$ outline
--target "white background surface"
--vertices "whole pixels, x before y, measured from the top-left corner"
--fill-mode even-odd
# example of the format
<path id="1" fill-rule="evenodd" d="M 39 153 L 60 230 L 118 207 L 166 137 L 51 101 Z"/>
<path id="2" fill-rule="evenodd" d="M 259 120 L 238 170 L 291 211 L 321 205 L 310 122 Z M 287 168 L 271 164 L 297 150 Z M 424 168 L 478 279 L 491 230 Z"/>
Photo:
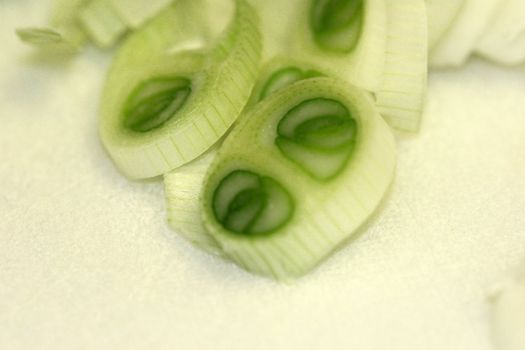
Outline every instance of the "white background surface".
<path id="1" fill-rule="evenodd" d="M 487 291 L 525 257 L 525 68 L 501 68 L 476 60 L 462 69 L 434 72 L 430 76 L 428 102 L 421 133 L 414 136 L 399 136 L 399 159 L 396 179 L 386 204 L 361 235 L 311 274 L 288 286 L 250 275 L 195 249 L 167 228 L 161 182 L 129 182 L 118 174 L 99 143 L 96 128 L 97 101 L 109 57 L 91 49 L 66 66 L 31 58 L 31 50 L 19 44 L 13 33 L 14 26 L 43 23 L 48 1 L 0 0 L 0 285 L 0 349 L 239 349 L 490 350 Z"/>

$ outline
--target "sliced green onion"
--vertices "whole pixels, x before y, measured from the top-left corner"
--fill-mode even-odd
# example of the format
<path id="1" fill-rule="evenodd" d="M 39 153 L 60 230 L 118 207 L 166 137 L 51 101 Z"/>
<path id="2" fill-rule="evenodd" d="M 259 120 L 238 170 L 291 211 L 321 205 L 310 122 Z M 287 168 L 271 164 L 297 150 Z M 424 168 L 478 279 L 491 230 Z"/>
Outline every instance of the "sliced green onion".
<path id="1" fill-rule="evenodd" d="M 215 255 L 223 255 L 222 251 L 215 240 L 204 227 L 201 218 L 201 211 L 199 199 L 201 195 L 204 177 L 219 148 L 214 146 L 202 156 L 195 160 L 164 175 L 165 190 L 168 212 L 168 221 L 171 228 L 180 235 L 199 247 Z M 322 75 L 312 67 L 298 61 L 281 57 L 270 61 L 264 69 L 251 97 L 252 102 L 247 103 L 246 110 L 253 107 L 259 101 L 295 82 L 295 78 L 305 79 Z M 263 96 L 260 91 L 264 91 Z"/>
<path id="2" fill-rule="evenodd" d="M 286 57 L 278 56 L 266 63 L 262 69 L 257 83 L 252 94 L 252 103 L 260 101 L 264 99 L 273 93 L 297 81 L 315 77 L 325 76 L 318 68 L 299 60 Z"/>
<path id="3" fill-rule="evenodd" d="M 295 19 L 295 27 L 290 32 L 291 39 L 289 44 L 291 49 L 291 56 L 300 57 L 317 65 L 329 75 L 343 79 L 355 85 L 371 91 L 377 91 L 381 84 L 384 70 L 387 33 L 387 18 L 385 0 L 369 0 L 365 1 L 355 0 L 348 1 L 332 0 L 310 0 L 296 3 L 294 11 L 290 16 Z"/>
<path id="4" fill-rule="evenodd" d="M 149 80 L 138 86 L 131 94 L 126 102 L 124 109 L 124 125 L 131 130 L 138 132 L 146 132 L 156 128 L 160 127 L 180 110 L 185 103 L 191 91 L 191 81 L 185 78 L 178 77 L 174 78 L 162 78 Z"/>
<path id="5" fill-rule="evenodd" d="M 42 27 L 37 27 L 17 28 L 16 33 L 23 42 L 41 49 L 53 52 L 73 52 L 78 50 L 84 42 L 85 36 L 81 29 L 77 20 L 78 15 L 81 9 L 88 0 L 53 0 L 51 15 L 48 26 Z"/>
<path id="6" fill-rule="evenodd" d="M 293 201 L 287 190 L 278 182 L 270 177 L 264 176 L 245 170 L 235 170 L 222 179 L 214 193 L 213 202 L 213 210 L 216 220 L 229 231 L 242 235 L 262 235 L 270 233 L 285 225 L 293 215 Z"/>
<path id="7" fill-rule="evenodd" d="M 306 100 L 289 110 L 283 117 L 277 127 L 277 136 L 275 143 L 282 153 L 291 161 L 297 164 L 312 177 L 321 180 L 327 180 L 336 176 L 345 166 L 351 154 L 356 136 L 356 122 L 351 116 L 349 111 L 346 107 L 336 100 L 321 98 Z"/>
<path id="8" fill-rule="evenodd" d="M 382 84 L 376 93 L 377 105 L 381 114 L 392 127 L 408 131 L 417 131 L 419 127 L 424 103 L 427 80 L 427 32 L 426 9 L 424 0 L 397 0 L 395 1 L 387 1 L 388 23 L 389 33 L 388 38 L 385 70 Z"/>
<path id="9" fill-rule="evenodd" d="M 449 66 L 458 66 L 463 65 L 470 56 L 479 40 L 491 22 L 497 12 L 498 4 L 499 6 L 502 0 L 484 0 L 482 6 L 478 0 L 463 0 L 464 2 L 459 13 L 445 34 L 430 52 L 429 61 L 429 65 L 438 67 Z"/>
<path id="10" fill-rule="evenodd" d="M 54 26 L 59 26 L 77 23 L 77 17 L 80 10 L 84 6 L 92 0 L 53 0 L 52 5 L 50 20 L 50 24 Z"/>
<path id="11" fill-rule="evenodd" d="M 263 54 L 262 56 L 264 61 L 270 60 L 279 55 L 283 55 L 288 53 L 295 39 L 293 34 L 297 32 L 297 7 L 302 5 L 306 0 L 289 0 L 285 1 L 279 0 L 254 0 L 252 2 L 256 9 L 261 19 L 261 31 L 263 38 Z"/>
<path id="12" fill-rule="evenodd" d="M 459 13 L 464 3 L 464 0 L 426 0 L 428 28 L 428 46 L 430 51 L 434 47 L 447 31 Z"/>
<path id="13" fill-rule="evenodd" d="M 314 39 L 319 46 L 325 49 L 337 52 L 348 52 L 352 50 L 360 39 L 363 22 L 364 0 L 313 0 L 310 16 L 310 24 Z"/>
<path id="14" fill-rule="evenodd" d="M 298 68 L 293 66 L 289 66 L 280 69 L 273 73 L 271 77 L 270 76 L 263 87 L 258 100 L 264 99 L 272 93 L 294 82 L 298 81 L 302 79 L 305 73 Z"/>
<path id="15" fill-rule="evenodd" d="M 261 52 L 261 39 L 258 29 L 258 18 L 253 8 L 245 0 L 237 0 L 234 17 L 227 28 L 214 44 L 209 44 L 199 49 L 184 50 L 188 47 L 196 48 L 202 44 L 211 31 L 206 26 L 205 10 L 200 2 L 179 0 L 150 23 L 130 37 L 123 46 L 116 58 L 107 81 L 102 102 L 102 118 L 100 124 L 100 131 L 103 142 L 118 168 L 129 178 L 146 178 L 163 174 L 196 158 L 213 145 L 230 127 L 246 104 L 255 81 Z"/>
<path id="16" fill-rule="evenodd" d="M 121 36 L 130 29 L 136 29 L 168 6 L 173 0 L 54 0 L 49 27 L 21 28 L 16 31 L 23 42 L 43 48 L 55 50 L 62 49 L 77 49 L 84 43 L 86 35 L 99 47 L 106 48 L 113 46 Z"/>
<path id="17" fill-rule="evenodd" d="M 137 28 L 172 3 L 175 0 L 108 0 L 116 13 L 126 25 L 132 28 Z"/>
<path id="18" fill-rule="evenodd" d="M 205 153 L 204 155 L 185 165 L 175 170 L 164 175 L 165 192 L 166 196 L 168 222 L 171 228 L 180 235 L 202 249 L 215 255 L 222 255 L 222 252 L 217 243 L 212 236 L 208 234 L 202 222 L 200 204 L 200 197 L 205 175 L 210 165 L 216 154 L 216 149 L 214 148 Z"/>
<path id="19" fill-rule="evenodd" d="M 128 29 L 127 25 L 122 20 L 117 13 L 109 0 L 92 0 L 83 8 L 79 16 L 81 22 L 85 30 L 93 42 L 100 47 L 105 48 L 113 46 L 117 41 Z"/>
<path id="20" fill-rule="evenodd" d="M 506 0 L 486 29 L 476 46 L 476 52 L 485 57 L 497 62 L 509 65 L 516 65 L 525 62 L 525 21 L 523 17 L 525 10 L 525 2 L 522 0 Z"/>
<path id="21" fill-rule="evenodd" d="M 395 161 L 395 142 L 389 128 L 379 115 L 368 94 L 332 78 L 313 78 L 297 82 L 271 95 L 248 112 L 228 136 L 211 166 L 205 179 L 201 205 L 206 229 L 218 243 L 225 255 L 251 272 L 282 279 L 299 276 L 309 271 L 351 235 L 378 206 L 393 177 Z M 288 154 L 283 153 L 277 144 L 282 135 L 316 150 L 327 150 L 326 157 L 331 158 L 331 151 L 353 142 L 352 150 L 340 169 L 328 178 L 319 178 L 313 175 Z M 323 168 L 325 160 L 321 156 L 307 160 Z M 326 135 L 334 135 L 335 143 L 330 143 Z M 353 133 L 345 133 L 349 128 L 346 123 L 352 124 Z"/>
<path id="22" fill-rule="evenodd" d="M 22 41 L 32 45 L 39 46 L 52 45 L 56 45 L 64 42 L 65 40 L 62 34 L 55 30 L 48 28 L 29 27 L 27 28 L 20 28 L 16 29 L 16 33 Z"/>

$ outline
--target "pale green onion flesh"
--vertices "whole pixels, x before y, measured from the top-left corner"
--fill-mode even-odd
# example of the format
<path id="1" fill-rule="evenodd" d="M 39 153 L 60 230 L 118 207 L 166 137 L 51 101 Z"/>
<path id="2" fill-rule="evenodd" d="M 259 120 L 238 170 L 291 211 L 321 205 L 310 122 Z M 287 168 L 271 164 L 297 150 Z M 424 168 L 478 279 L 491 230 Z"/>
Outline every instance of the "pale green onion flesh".
<path id="1" fill-rule="evenodd" d="M 79 17 L 83 27 L 93 42 L 100 47 L 105 48 L 113 46 L 128 29 L 127 25 L 122 20 L 117 13 L 109 0 L 92 0 L 81 10 Z"/>
<path id="2" fill-rule="evenodd" d="M 87 4 L 93 0 L 53 0 L 50 18 L 50 24 L 56 26 L 69 25 L 73 24 L 77 22 L 77 16 L 80 9 Z"/>
<path id="3" fill-rule="evenodd" d="M 54 0 L 52 3 L 52 9 L 50 19 L 50 26 L 62 35 L 66 43 L 76 49 L 78 49 L 84 43 L 86 36 L 82 30 L 78 19 L 78 15 L 81 8 L 87 4 L 91 0 Z"/>
<path id="4" fill-rule="evenodd" d="M 296 20 L 290 34 L 292 38 L 289 42 L 290 50 L 289 55 L 299 57 L 306 61 L 317 65 L 329 75 L 338 77 L 369 91 L 377 91 L 381 84 L 385 62 L 387 31 L 387 19 L 386 2 L 382 0 L 368 0 L 359 5 L 360 2 L 356 2 L 356 8 L 350 7 L 349 18 L 339 19 L 338 10 L 349 10 L 343 1 L 324 1 L 325 6 L 334 5 L 335 9 L 321 11 L 322 22 L 333 24 L 322 27 L 327 29 L 321 32 L 316 26 L 317 21 L 312 19 L 314 7 L 323 1 L 315 0 L 298 2 L 292 14 Z M 351 21 L 343 26 L 337 30 L 338 22 Z M 337 28 L 329 30 L 331 26 Z"/>
<path id="5" fill-rule="evenodd" d="M 231 232 L 243 235 L 256 236 L 268 234 L 277 230 L 288 222 L 292 216 L 294 209 L 293 200 L 287 190 L 277 181 L 271 177 L 263 176 L 248 170 L 234 170 L 223 178 L 215 190 L 212 205 L 215 218 L 225 228 Z"/>
<path id="6" fill-rule="evenodd" d="M 344 169 L 353 149 L 356 136 L 356 122 L 346 107 L 336 100 L 323 98 L 315 98 L 302 102 L 291 109 L 283 116 L 277 127 L 277 136 L 275 143 L 284 156 L 297 165 L 314 178 L 322 181 L 330 179 L 338 175 L 340 171 Z"/>
<path id="7" fill-rule="evenodd" d="M 215 255 L 222 255 L 222 252 L 217 243 L 208 233 L 205 228 L 201 217 L 200 202 L 200 196 L 205 175 L 217 152 L 215 148 L 213 148 L 200 157 L 189 163 L 175 170 L 164 175 L 164 180 L 168 222 L 170 227 L 180 235 L 198 247 L 206 251 Z"/>
<path id="8" fill-rule="evenodd" d="M 81 29 L 78 20 L 78 14 L 83 6 L 89 1 L 87 0 L 54 0 L 48 25 L 40 27 L 29 27 L 16 29 L 16 33 L 22 41 L 32 46 L 52 52 L 75 52 L 81 47 L 85 40 L 85 34 Z"/>
<path id="9" fill-rule="evenodd" d="M 206 228 L 219 245 L 226 256 L 251 272 L 280 279 L 294 278 L 308 272 L 356 231 L 378 206 L 393 177 L 395 160 L 395 142 L 389 128 L 379 115 L 368 94 L 331 78 L 313 78 L 297 82 L 273 94 L 249 111 L 226 139 L 208 172 L 203 189 L 201 208 Z M 318 142 L 315 147 L 332 149 L 335 145 L 325 145 L 323 132 L 308 135 L 309 123 L 315 121 L 321 123 L 317 118 L 327 113 L 342 119 L 355 121 L 355 133 L 341 138 L 341 143 L 354 142 L 352 151 L 336 174 L 327 178 L 313 176 L 295 161 L 281 151 L 276 143 L 279 138 L 279 123 L 286 123 L 284 133 L 300 131 L 302 126 L 307 135 Z M 290 110 L 307 105 L 297 116 L 289 117 Z M 310 160 L 322 167 L 324 158 Z M 263 185 L 264 179 L 269 179 L 271 186 Z"/>
<path id="10" fill-rule="evenodd" d="M 315 77 L 325 76 L 325 74 L 317 67 L 300 60 L 282 56 L 275 56 L 274 58 L 266 62 L 260 72 L 258 81 L 256 84 L 252 93 L 251 104 L 261 101 L 270 95 L 297 81 Z"/>
<path id="11" fill-rule="evenodd" d="M 100 133 L 105 146 L 119 169 L 129 178 L 145 178 L 161 175 L 196 158 L 217 142 L 233 123 L 247 102 L 256 79 L 261 51 L 261 38 L 258 29 L 258 17 L 253 8 L 243 0 L 235 1 L 236 9 L 231 22 L 215 43 L 196 50 L 181 51 L 177 46 L 183 43 L 200 43 L 209 33 L 209 28 L 195 20 L 203 11 L 198 2 L 179 0 L 143 29 L 132 35 L 121 49 L 110 72 L 102 101 L 102 118 L 100 122 Z M 183 103 L 174 105 L 162 99 L 168 95 L 159 96 L 160 100 L 151 100 L 147 97 L 138 105 L 144 113 L 160 108 L 162 115 L 147 123 L 140 117 L 134 117 L 146 126 L 134 130 L 126 124 L 125 109 L 127 103 L 138 87 L 150 82 L 170 80 L 191 81 L 186 86 L 186 93 L 172 95 L 175 100 L 184 97 Z M 156 105 L 146 107 L 148 100 Z"/>
<path id="12" fill-rule="evenodd" d="M 215 255 L 223 255 L 222 251 L 215 240 L 203 226 L 201 215 L 200 198 L 205 175 L 220 146 L 215 146 L 202 156 L 195 160 L 164 175 L 168 222 L 171 228 L 180 235 L 198 247 Z M 323 75 L 313 67 L 296 60 L 281 57 L 268 62 L 260 76 L 259 80 L 245 109 L 249 110 L 258 102 L 279 91 L 296 81 Z M 285 75 L 288 79 L 280 79 Z M 261 91 L 265 92 L 262 97 Z M 295 79 L 290 79 L 290 75 Z M 276 75 L 278 78 L 276 83 Z"/>
<path id="13" fill-rule="evenodd" d="M 523 0 L 422 0 L 56 0 L 48 26 L 21 28 L 15 31 L 23 42 L 50 51 L 75 51 L 89 39 L 102 49 L 112 47 L 129 32 L 138 29 L 122 45 L 110 70 L 102 98 L 100 136 L 115 165 L 127 178 L 140 179 L 164 175 L 169 225 L 190 242 L 211 253 L 233 261 L 251 272 L 279 279 L 295 278 L 311 270 L 357 231 L 378 206 L 395 174 L 395 142 L 388 126 L 407 131 L 417 131 L 420 125 L 427 79 L 428 61 L 435 66 L 456 66 L 464 63 L 473 51 L 492 60 L 507 64 L 519 64 L 525 60 L 525 25 L 521 18 L 525 7 Z M 494 310 L 503 323 L 522 322 L 509 312 L 523 291 L 521 286 L 499 298 Z M 267 63 L 260 71 L 259 62 Z M 517 349 L 524 345 L 522 336 Z"/>
<path id="14" fill-rule="evenodd" d="M 429 64 L 434 67 L 457 66 L 463 65 L 473 52 L 474 48 L 494 17 L 499 6 L 502 0 L 484 0 L 482 6 L 478 0 L 463 0 L 464 2 L 459 13 L 449 28 L 443 36 L 430 52 L 429 60 Z"/>
<path id="15" fill-rule="evenodd" d="M 87 37 L 96 45 L 102 48 L 114 46 L 121 37 L 130 30 L 137 29 L 162 11 L 176 0 L 54 0 L 49 25 L 41 27 L 18 28 L 17 33 L 22 41 L 31 45 L 51 51 L 68 50 L 77 49 L 83 45 Z"/>
<path id="16" fill-rule="evenodd" d="M 138 132 L 147 132 L 153 129 L 161 127 L 182 108 L 191 92 L 191 81 L 186 78 L 177 77 L 173 78 L 165 78 L 151 79 L 140 85 L 132 92 L 125 104 L 123 113 L 124 115 L 124 125 L 131 130 Z"/>
<path id="17" fill-rule="evenodd" d="M 481 55 L 496 62 L 508 65 L 517 65 L 525 62 L 525 21 L 524 17 L 525 11 L 525 1 L 521 0 L 506 0 L 502 5 L 495 17 L 490 23 L 476 45 L 476 52 Z"/>
<path id="18" fill-rule="evenodd" d="M 16 29 L 16 33 L 21 41 L 34 46 L 46 49 L 46 48 L 55 49 L 74 49 L 75 45 L 66 38 L 65 39 L 64 34 L 54 29 L 48 28 L 29 27 L 25 28 L 20 28 Z"/>
<path id="19" fill-rule="evenodd" d="M 63 36 L 58 32 L 54 30 L 47 28 L 43 28 L 32 27 L 28 28 L 21 28 L 16 30 L 17 35 L 19 36 L 21 40 L 31 44 L 38 45 L 55 44 L 59 43 L 63 41 Z"/>
<path id="20" fill-rule="evenodd" d="M 175 0 L 108 0 L 114 10 L 126 25 L 132 28 L 137 28 L 139 27 L 148 20 L 152 18 L 158 13 L 163 10 Z"/>
<path id="21" fill-rule="evenodd" d="M 397 0 L 387 2 L 388 24 L 388 37 L 385 67 L 382 84 L 376 93 L 376 100 L 380 113 L 392 127 L 407 131 L 415 131 L 419 129 L 424 104 L 427 81 L 427 31 L 426 10 L 424 0 Z"/>
<path id="22" fill-rule="evenodd" d="M 274 92 L 279 90 L 287 86 L 292 83 L 303 79 L 320 75 L 318 72 L 312 71 L 304 71 L 297 67 L 293 66 L 287 66 L 289 67 L 284 67 L 276 71 L 270 76 L 268 80 L 263 87 L 259 97 L 259 101 L 265 98 Z"/>
<path id="23" fill-rule="evenodd" d="M 360 40 L 362 30 L 364 13 L 364 0 L 313 0 L 310 12 L 310 25 L 314 40 L 321 47 L 329 51 L 342 52 L 348 52 L 352 50 Z"/>
<path id="24" fill-rule="evenodd" d="M 289 0 L 285 1 L 279 0 L 251 0 L 260 16 L 261 20 L 261 32 L 263 39 L 263 61 L 271 60 L 278 56 L 286 54 L 294 43 L 298 17 L 297 11 L 297 7 L 301 5 L 306 0 Z"/>
<path id="25" fill-rule="evenodd" d="M 426 0 L 428 28 L 428 48 L 430 50 L 436 45 L 446 32 L 453 22 L 463 6 L 464 0 Z"/>

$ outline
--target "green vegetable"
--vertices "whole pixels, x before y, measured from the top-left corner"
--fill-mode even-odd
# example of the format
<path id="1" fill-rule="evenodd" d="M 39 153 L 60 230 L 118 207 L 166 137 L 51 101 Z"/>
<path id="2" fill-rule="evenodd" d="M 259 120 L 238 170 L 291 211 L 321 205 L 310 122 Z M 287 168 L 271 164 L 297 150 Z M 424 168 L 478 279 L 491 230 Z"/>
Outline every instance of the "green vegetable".
<path id="1" fill-rule="evenodd" d="M 275 13 L 288 10 L 287 14 L 296 24 L 289 29 L 288 39 L 283 39 L 282 33 L 278 37 L 278 41 L 286 42 L 290 48 L 289 57 L 299 57 L 315 66 L 326 75 L 341 78 L 355 85 L 375 93 L 380 111 L 391 126 L 402 130 L 415 131 L 419 128 L 426 88 L 427 62 L 427 32 L 426 9 L 424 0 L 406 0 L 394 1 L 372 0 L 363 1 L 359 0 L 346 1 L 340 0 L 311 0 L 309 1 L 296 1 L 293 10 L 271 3 L 267 5 Z M 288 80 L 296 80 L 303 72 L 284 70 L 281 75 L 276 75 L 275 84 Z"/>
<path id="2" fill-rule="evenodd" d="M 444 35 L 430 52 L 429 61 L 429 65 L 438 67 L 449 66 L 458 66 L 463 65 L 472 53 L 478 41 L 494 18 L 497 10 L 505 0 L 484 0 L 481 6 L 479 0 L 464 0 L 459 13 Z"/>
<path id="3" fill-rule="evenodd" d="M 155 78 L 147 81 L 138 86 L 131 94 L 125 104 L 124 111 L 124 126 L 136 132 L 146 132 L 160 127 L 173 116 L 176 112 L 182 108 L 191 92 L 191 81 L 186 78 L 175 77 L 177 78 Z"/>
<path id="4" fill-rule="evenodd" d="M 364 0 L 313 0 L 310 16 L 310 24 L 314 39 L 319 46 L 325 49 L 337 52 L 348 52 L 352 50 L 360 39 L 363 22 Z"/>
<path id="5" fill-rule="evenodd" d="M 294 82 L 312 77 L 318 76 L 322 75 L 316 71 L 308 70 L 304 71 L 297 67 L 293 66 L 287 66 L 289 67 L 284 67 L 277 70 L 270 76 L 263 87 L 259 95 L 259 101 L 267 97 L 271 94 L 285 87 Z"/>
<path id="6" fill-rule="evenodd" d="M 256 78 L 261 51 L 261 39 L 258 27 L 258 18 L 253 8 L 244 0 L 235 0 L 236 8 L 231 23 L 215 41 L 209 43 L 209 37 L 217 28 L 215 23 L 211 28 L 207 26 L 206 9 L 205 3 L 199 1 L 179 0 L 142 29 L 131 36 L 119 51 L 108 77 L 102 101 L 102 118 L 100 122 L 100 132 L 103 143 L 119 169 L 129 178 L 146 178 L 163 174 L 196 158 L 218 141 L 237 118 L 248 99 Z"/>
<path id="7" fill-rule="evenodd" d="M 349 1 L 333 0 L 310 0 L 308 1 L 297 1 L 292 13 L 289 14 L 293 25 L 289 32 L 289 56 L 297 57 L 316 65 L 328 75 L 335 76 L 369 91 L 377 91 L 382 81 L 385 62 L 387 35 L 387 14 L 385 0 L 353 0 Z"/>
<path id="8" fill-rule="evenodd" d="M 297 81 L 315 77 L 325 76 L 318 67 L 301 60 L 299 60 L 284 56 L 276 56 L 265 63 L 259 74 L 258 80 L 253 90 L 249 105 L 252 105 L 264 99 L 270 95 Z"/>
<path id="9" fill-rule="evenodd" d="M 217 243 L 204 227 L 201 217 L 200 203 L 199 199 L 205 175 L 217 152 L 216 148 L 212 148 L 202 156 L 191 162 L 164 175 L 164 180 L 168 223 L 173 230 L 200 248 L 215 255 L 222 255 L 222 252 Z"/>
<path id="10" fill-rule="evenodd" d="M 506 0 L 491 21 L 483 34 L 479 39 L 476 45 L 476 52 L 483 56 L 496 62 L 511 65 L 517 65 L 525 62 L 525 21 L 522 16 L 525 12 L 525 2 L 522 0 Z"/>
<path id="11" fill-rule="evenodd" d="M 380 117 L 368 95 L 361 91 L 331 78 L 313 78 L 297 82 L 273 94 L 249 111 L 226 139 L 207 174 L 203 188 L 201 207 L 206 228 L 226 256 L 251 272 L 283 279 L 299 276 L 313 268 L 356 230 L 377 207 L 393 177 L 395 160 L 395 143 L 389 128 Z M 345 157 L 338 160 L 336 170 L 325 176 L 317 176 L 310 166 L 322 168 L 339 149 L 345 149 Z M 308 156 L 298 159 L 283 151 L 278 145 L 283 137 L 299 144 L 299 154 Z M 314 152 L 315 156 L 309 157 L 307 152 Z M 338 124 L 342 128 L 332 128 Z"/>
<path id="12" fill-rule="evenodd" d="M 98 47 L 105 48 L 113 46 L 121 37 L 131 29 L 137 29 L 176 0 L 55 0 L 49 25 L 45 27 L 36 27 L 20 28 L 15 31 L 20 39 L 25 42 L 48 51 L 74 51 L 83 45 L 87 35 Z"/>
<path id="13" fill-rule="evenodd" d="M 381 114 L 390 125 L 398 129 L 409 131 L 417 131 L 419 127 L 425 98 L 427 79 L 427 31 L 426 10 L 424 0 L 398 0 L 396 1 L 387 1 L 388 25 L 388 36 L 386 60 L 381 87 L 376 92 L 376 103 Z"/>
<path id="14" fill-rule="evenodd" d="M 179 234 L 197 246 L 215 255 L 223 255 L 222 251 L 215 240 L 209 234 L 203 226 L 199 201 L 205 175 L 217 152 L 218 146 L 214 146 L 202 156 L 195 160 L 164 175 L 165 190 L 168 213 L 168 221 L 171 228 Z M 300 80 L 322 75 L 312 67 L 298 61 L 283 57 L 273 59 L 265 65 L 245 111 L 250 109 L 259 101 L 295 82 L 295 79 Z"/>
<path id="15" fill-rule="evenodd" d="M 452 24 L 459 13 L 464 3 L 464 0 L 426 0 L 428 31 L 428 49 L 431 50 L 443 36 Z"/>
<path id="16" fill-rule="evenodd" d="M 284 156 L 299 166 L 312 177 L 319 180 L 327 180 L 337 176 L 345 166 L 352 152 L 356 135 L 356 122 L 346 107 L 336 100 L 323 98 L 314 98 L 316 99 L 305 100 L 288 111 L 282 118 L 277 126 L 277 137 L 274 142 Z"/>
<path id="17" fill-rule="evenodd" d="M 28 27 L 26 28 L 20 28 L 16 29 L 16 33 L 20 39 L 22 41 L 28 44 L 43 48 L 64 49 L 75 49 L 74 44 L 67 39 L 64 34 L 59 31 L 50 28 Z"/>
<path id="18" fill-rule="evenodd" d="M 86 4 L 88 0 L 54 0 L 52 6 L 51 14 L 48 25 L 44 27 L 29 27 L 16 29 L 16 33 L 21 40 L 26 43 L 46 51 L 57 52 L 75 52 L 81 47 L 85 39 L 85 35 L 81 29 L 77 19 L 79 13 L 82 7 Z"/>
<path id="19" fill-rule="evenodd" d="M 251 236 L 269 234 L 284 226 L 291 219 L 294 209 L 293 201 L 288 191 L 275 179 L 245 170 L 234 170 L 221 180 L 214 193 L 212 207 L 215 218 L 225 228 L 234 233 Z"/>
<path id="20" fill-rule="evenodd" d="M 167 8 L 175 0 L 108 0 L 111 5 L 122 21 L 128 26 L 132 28 L 138 28 L 149 19 L 152 18 L 161 11 Z"/>
<path id="21" fill-rule="evenodd" d="M 94 43 L 100 47 L 105 48 L 113 46 L 122 35 L 127 32 L 128 28 L 126 24 L 122 20 L 117 13 L 109 0 L 91 0 L 82 10 L 79 15 L 80 21 L 86 32 Z"/>

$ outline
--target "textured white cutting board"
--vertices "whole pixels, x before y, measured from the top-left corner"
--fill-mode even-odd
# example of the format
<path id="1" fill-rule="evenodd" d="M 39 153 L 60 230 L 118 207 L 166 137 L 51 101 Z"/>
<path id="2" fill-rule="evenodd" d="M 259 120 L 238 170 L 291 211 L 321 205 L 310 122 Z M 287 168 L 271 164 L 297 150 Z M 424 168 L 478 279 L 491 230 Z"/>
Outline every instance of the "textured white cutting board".
<path id="1" fill-rule="evenodd" d="M 486 296 L 491 286 L 525 257 L 525 68 L 500 68 L 477 60 L 462 69 L 436 72 L 430 75 L 428 103 L 421 132 L 413 136 L 399 136 L 399 158 L 396 181 L 381 212 L 355 241 L 324 263 L 320 268 L 292 285 L 282 285 L 245 273 L 232 265 L 203 254 L 172 233 L 166 225 L 162 184 L 158 182 L 129 182 L 118 174 L 100 146 L 96 130 L 97 101 L 109 57 L 90 49 L 67 66 L 30 58 L 29 50 L 18 43 L 12 32 L 15 26 L 42 23 L 47 1 L 0 0 L 0 247 L 0 349 L 239 349 L 490 350 L 490 337 Z"/>

